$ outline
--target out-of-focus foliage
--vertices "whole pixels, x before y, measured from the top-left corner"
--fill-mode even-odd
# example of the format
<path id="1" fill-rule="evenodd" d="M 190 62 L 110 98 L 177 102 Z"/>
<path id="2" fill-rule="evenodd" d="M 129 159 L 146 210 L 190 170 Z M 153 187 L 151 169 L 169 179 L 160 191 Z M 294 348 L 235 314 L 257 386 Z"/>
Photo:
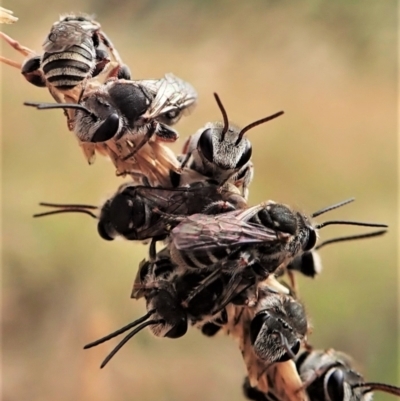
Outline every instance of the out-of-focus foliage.
<path id="1" fill-rule="evenodd" d="M 309 212 L 355 195 L 357 202 L 331 213 L 331 217 L 390 223 L 390 232 L 382 238 L 335 245 L 323 250 L 324 273 L 314 280 L 301 279 L 301 293 L 314 328 L 309 342 L 320 348 L 333 347 L 351 354 L 368 380 L 398 383 L 397 289 L 396 284 L 397 211 L 396 70 L 396 4 L 392 1 L 249 1 L 245 2 L 219 1 L 69 1 L 67 10 L 63 1 L 28 3 L 18 0 L 4 6 L 16 12 L 18 23 L 0 28 L 25 45 L 38 50 L 57 15 L 70 11 L 94 13 L 137 78 L 159 77 L 168 71 L 191 82 L 199 93 L 198 109 L 178 125 L 182 140 L 172 147 L 178 152 L 185 138 L 207 121 L 221 118 L 211 92 L 218 92 L 232 120 L 242 125 L 282 109 L 286 115 L 251 132 L 256 170 L 250 198 L 252 205 L 268 198 L 284 202 Z M 147 331 L 134 338 L 103 371 L 97 367 L 115 342 L 84 352 L 81 346 L 137 318 L 144 310 L 144 304 L 128 299 L 137 266 L 146 254 L 146 246 L 121 241 L 105 242 L 98 237 L 94 221 L 81 215 L 32 220 L 39 201 L 92 203 L 101 204 L 122 181 L 115 177 L 111 163 L 100 158 L 89 168 L 60 111 L 38 111 L 22 106 L 23 101 L 51 101 L 47 91 L 30 86 L 15 69 L 2 66 L 3 247 L 3 336 L 4 400 L 180 400 L 243 400 L 240 389 L 245 370 L 235 344 L 227 338 L 206 339 L 194 330 L 180 340 L 155 339 Z M 327 228 L 321 231 L 323 239 L 362 231 L 353 227 Z M 13 59 L 20 59 L 17 53 L 3 45 L 2 54 Z M 391 399 L 378 394 L 376 400 Z"/>

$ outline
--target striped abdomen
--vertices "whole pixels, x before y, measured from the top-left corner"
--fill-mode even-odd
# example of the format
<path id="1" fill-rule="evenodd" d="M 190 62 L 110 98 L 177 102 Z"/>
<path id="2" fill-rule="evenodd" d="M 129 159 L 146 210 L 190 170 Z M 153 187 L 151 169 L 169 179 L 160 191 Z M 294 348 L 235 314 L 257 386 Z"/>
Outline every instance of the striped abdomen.
<path id="1" fill-rule="evenodd" d="M 96 65 L 96 51 L 92 39 L 88 38 L 79 45 L 75 45 L 71 47 L 66 51 L 55 53 L 44 53 L 42 60 L 41 66 L 47 81 L 59 89 L 64 90 L 72 89 L 73 88 L 89 76 L 90 76 Z"/>
<path id="2" fill-rule="evenodd" d="M 180 258 L 180 262 L 190 268 L 197 269 L 195 268 L 206 269 L 212 268 L 216 264 L 223 261 L 230 253 L 230 248 L 218 248 L 213 250 L 208 250 L 200 252 L 185 252 L 177 251 L 178 257 L 178 261 Z"/>

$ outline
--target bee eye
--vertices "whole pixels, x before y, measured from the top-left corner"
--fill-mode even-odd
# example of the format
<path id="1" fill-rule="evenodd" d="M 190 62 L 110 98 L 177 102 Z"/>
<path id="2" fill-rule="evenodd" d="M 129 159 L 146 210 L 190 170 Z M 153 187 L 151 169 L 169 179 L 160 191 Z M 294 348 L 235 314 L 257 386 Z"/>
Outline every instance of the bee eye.
<path id="1" fill-rule="evenodd" d="M 240 159 L 236 165 L 237 168 L 240 168 L 244 166 L 250 160 L 252 153 L 252 147 L 250 143 L 251 142 L 246 141 L 246 146 L 242 155 Z"/>
<path id="2" fill-rule="evenodd" d="M 326 392 L 328 396 L 330 401 L 340 401 L 344 400 L 344 372 L 340 369 L 334 369 L 331 375 L 330 375 L 326 384 L 325 392 Z"/>
<path id="3" fill-rule="evenodd" d="M 111 236 L 109 234 L 104 223 L 100 221 L 97 226 L 98 233 L 102 239 L 109 241 L 111 241 L 115 239 Z"/>
<path id="4" fill-rule="evenodd" d="M 309 233 L 308 240 L 303 249 L 305 251 L 309 251 L 314 248 L 315 245 L 317 241 L 317 237 L 316 232 L 313 228 L 310 228 Z"/>
<path id="5" fill-rule="evenodd" d="M 208 161 L 213 162 L 213 148 L 212 133 L 211 129 L 208 129 L 202 133 L 200 139 L 199 138 L 198 148 L 201 153 Z"/>
<path id="6" fill-rule="evenodd" d="M 269 319 L 270 315 L 268 313 L 264 312 L 265 313 L 260 313 L 255 316 L 251 322 L 250 329 L 250 335 L 251 343 L 253 346 L 255 342 L 259 333 L 260 333 L 261 329 L 265 322 Z"/>

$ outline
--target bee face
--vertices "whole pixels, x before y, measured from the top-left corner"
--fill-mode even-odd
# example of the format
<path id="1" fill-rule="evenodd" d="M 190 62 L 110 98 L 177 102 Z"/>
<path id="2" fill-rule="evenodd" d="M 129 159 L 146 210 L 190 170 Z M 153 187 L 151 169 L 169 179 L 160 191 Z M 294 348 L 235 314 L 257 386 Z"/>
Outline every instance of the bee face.
<path id="1" fill-rule="evenodd" d="M 220 169 L 229 171 L 236 170 L 241 168 L 250 161 L 252 150 L 251 144 L 246 138 L 238 143 L 238 136 L 240 129 L 230 124 L 225 133 L 223 123 L 217 122 L 215 123 L 209 123 L 204 127 L 206 128 L 200 137 L 197 148 L 200 155 L 205 163 L 213 164 Z"/>
<path id="2" fill-rule="evenodd" d="M 303 306 L 298 302 L 289 297 L 285 297 L 274 295 L 268 295 L 262 299 L 257 307 L 258 311 L 251 323 L 250 330 L 251 339 L 256 355 L 260 358 L 270 363 L 277 362 L 283 362 L 288 360 L 299 351 L 301 341 L 307 333 L 307 320 Z"/>

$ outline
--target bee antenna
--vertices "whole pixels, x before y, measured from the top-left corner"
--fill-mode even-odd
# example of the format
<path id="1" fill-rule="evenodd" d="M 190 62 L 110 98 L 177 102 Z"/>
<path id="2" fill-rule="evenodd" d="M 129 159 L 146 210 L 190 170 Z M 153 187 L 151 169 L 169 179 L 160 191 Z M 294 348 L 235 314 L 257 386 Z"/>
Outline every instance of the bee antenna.
<path id="1" fill-rule="evenodd" d="M 48 103 L 28 102 L 27 102 L 22 103 L 26 106 L 34 107 L 38 109 L 38 110 L 55 109 L 75 109 L 84 111 L 90 115 L 94 115 L 87 108 L 79 104 L 69 103 L 62 104 L 54 103 Z"/>
<path id="2" fill-rule="evenodd" d="M 81 204 L 55 204 L 42 202 L 38 205 L 43 206 L 56 208 L 60 209 L 36 214 L 33 215 L 34 218 L 38 217 L 42 217 L 56 214 L 65 213 L 84 213 L 96 219 L 99 218 L 94 213 L 89 210 L 95 210 L 99 208 L 97 206 Z"/>
<path id="3" fill-rule="evenodd" d="M 380 391 L 388 393 L 393 395 L 400 396 L 400 388 L 396 386 L 380 383 L 372 382 L 368 382 L 370 383 L 360 383 L 354 384 L 350 387 L 353 389 L 356 388 L 365 387 L 364 394 L 375 391 Z"/>
<path id="4" fill-rule="evenodd" d="M 84 349 L 88 349 L 98 345 L 107 341 L 123 333 L 132 328 L 145 321 L 154 314 L 156 310 L 155 309 L 151 309 L 150 311 L 140 318 L 134 321 L 112 333 L 95 341 L 84 346 Z"/>
<path id="5" fill-rule="evenodd" d="M 221 137 L 220 142 L 223 142 L 225 135 L 229 128 L 229 122 L 227 114 L 225 109 L 217 93 L 214 93 L 214 96 L 217 103 L 222 114 L 223 118 L 224 125 L 223 129 L 221 133 Z"/>
<path id="6" fill-rule="evenodd" d="M 311 216 L 313 218 L 332 210 L 336 209 L 354 201 L 355 199 L 356 198 L 351 198 L 333 205 L 327 207 L 319 210 L 318 211 L 313 213 Z"/>
<path id="7" fill-rule="evenodd" d="M 275 331 L 280 337 L 281 343 L 284 348 L 290 357 L 291 359 L 295 359 L 296 356 L 290 348 L 290 347 L 285 336 L 284 336 L 282 332 L 276 331 Z"/>
<path id="8" fill-rule="evenodd" d="M 360 239 L 370 238 L 382 235 L 388 232 L 386 231 L 388 230 L 379 230 L 381 231 L 377 231 L 369 233 L 356 235 L 339 237 L 330 239 L 322 242 L 318 246 L 313 249 L 317 250 L 321 248 L 326 245 L 334 243 L 353 240 Z"/>
<path id="9" fill-rule="evenodd" d="M 237 146 L 241 141 L 245 133 L 251 129 L 259 125 L 272 120 L 284 114 L 284 111 L 281 111 L 274 114 L 261 119 L 249 124 L 243 128 L 240 132 L 237 140 L 235 144 Z"/>
<path id="10" fill-rule="evenodd" d="M 106 365 L 119 350 L 135 335 L 144 328 L 150 325 L 157 324 L 163 324 L 166 322 L 162 319 L 157 319 L 159 320 L 150 320 L 146 322 L 139 326 L 131 332 L 118 343 L 118 344 L 108 355 L 104 360 L 99 368 L 103 369 Z"/>
<path id="11" fill-rule="evenodd" d="M 335 220 L 331 220 L 333 221 L 328 221 L 315 226 L 315 229 L 320 229 L 326 226 L 331 225 L 354 225 L 358 226 L 375 227 L 388 228 L 387 224 L 369 223 L 361 222 L 349 221 Z"/>

